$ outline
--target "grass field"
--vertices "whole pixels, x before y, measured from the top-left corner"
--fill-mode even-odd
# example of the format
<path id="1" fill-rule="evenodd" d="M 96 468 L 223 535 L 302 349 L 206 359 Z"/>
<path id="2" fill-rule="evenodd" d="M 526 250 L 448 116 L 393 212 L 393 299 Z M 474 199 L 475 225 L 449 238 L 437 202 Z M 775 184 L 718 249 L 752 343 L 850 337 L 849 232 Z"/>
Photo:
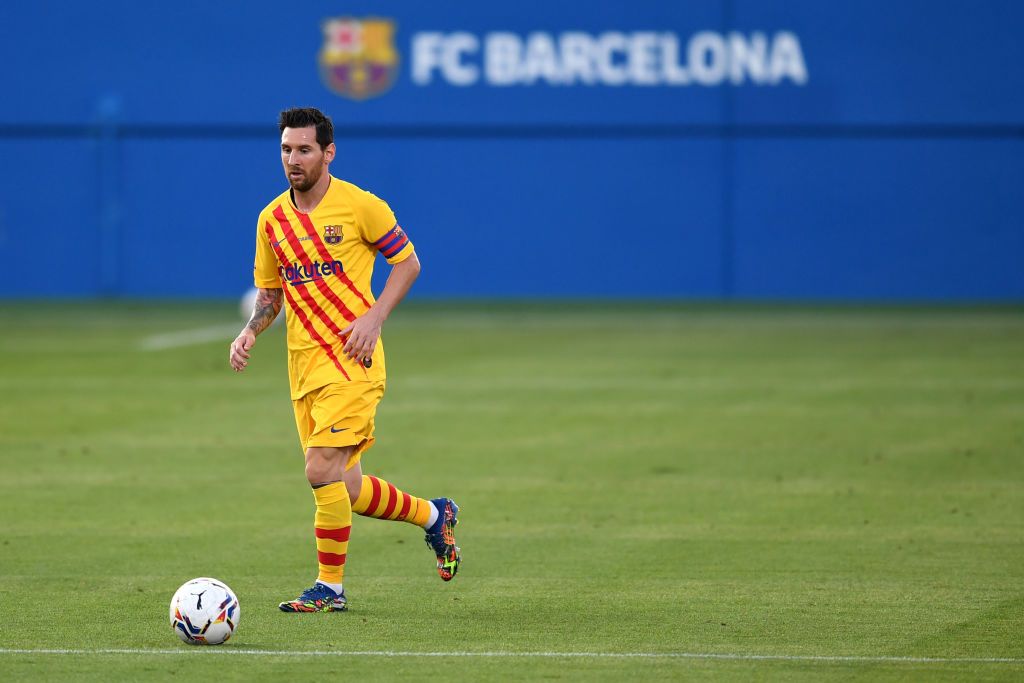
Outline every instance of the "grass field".
<path id="1" fill-rule="evenodd" d="M 664 305 L 447 305 L 411 303 L 400 309 L 385 329 L 390 381 L 378 418 L 378 444 L 364 459 L 365 468 L 418 495 L 452 495 L 462 506 L 463 567 L 453 583 L 440 582 L 420 531 L 406 524 L 356 519 L 346 575 L 351 610 L 343 614 L 285 615 L 275 605 L 308 585 L 315 574 L 311 506 L 287 395 L 282 331 L 261 336 L 248 372 L 235 376 L 225 362 L 236 307 L 216 304 L 1 305 L 0 353 L 0 680 L 215 678 L 219 680 L 562 679 L 1019 680 L 1024 677 L 1024 309 L 725 308 Z M 191 648 L 178 642 L 167 624 L 167 603 L 178 584 L 200 574 L 216 576 L 233 586 L 243 606 L 239 630 L 222 648 Z M 215 341 L 181 345 L 196 329 Z"/>

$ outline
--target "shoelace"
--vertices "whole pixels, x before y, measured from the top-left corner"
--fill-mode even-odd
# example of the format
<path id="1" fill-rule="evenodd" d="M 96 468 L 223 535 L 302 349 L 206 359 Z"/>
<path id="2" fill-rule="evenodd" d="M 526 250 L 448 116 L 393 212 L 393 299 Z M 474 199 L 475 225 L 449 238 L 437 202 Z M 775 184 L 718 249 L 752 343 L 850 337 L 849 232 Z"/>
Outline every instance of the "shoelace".
<path id="1" fill-rule="evenodd" d="M 444 516 L 444 520 L 441 529 L 441 533 L 445 543 L 448 545 L 455 545 L 454 534 L 454 516 L 451 503 L 445 505 Z"/>
<path id="2" fill-rule="evenodd" d="M 316 584 L 302 592 L 301 599 L 306 600 L 313 600 L 327 597 L 326 593 L 327 587 L 320 584 Z"/>

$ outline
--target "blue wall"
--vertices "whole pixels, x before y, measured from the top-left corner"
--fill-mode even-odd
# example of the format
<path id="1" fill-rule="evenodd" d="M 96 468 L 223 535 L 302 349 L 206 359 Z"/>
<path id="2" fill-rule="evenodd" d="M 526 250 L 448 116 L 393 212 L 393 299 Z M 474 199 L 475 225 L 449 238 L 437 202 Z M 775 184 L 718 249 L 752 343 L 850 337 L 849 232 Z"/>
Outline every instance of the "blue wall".
<path id="1" fill-rule="evenodd" d="M 249 285 L 256 213 L 285 186 L 277 154 L 276 113 L 289 105 L 319 105 L 336 120 L 339 153 L 331 171 L 386 198 L 415 242 L 425 268 L 415 292 L 435 296 L 614 296 L 879 299 L 1024 300 L 1024 3 L 1008 0 L 962 2 L 855 0 L 735 0 L 477 3 L 446 12 L 422 2 L 306 2 L 296 8 L 266 1 L 156 4 L 104 1 L 85 4 L 38 2 L 0 8 L 0 54 L 4 100 L 0 118 L 0 246 L 6 266 L 0 296 L 235 296 Z M 322 22 L 342 15 L 391 21 L 398 60 L 391 86 L 360 101 L 335 92 L 321 79 Z M 627 78 L 623 85 L 568 75 L 507 86 L 488 81 L 488 41 L 500 31 L 538 49 L 581 34 L 598 65 L 600 45 L 613 45 L 605 70 Z M 413 45 L 454 45 L 454 33 L 480 46 L 458 54 L 454 68 L 475 76 L 467 86 L 450 82 L 440 51 L 416 53 Z M 731 57 L 733 49 L 754 50 L 765 41 L 765 64 Z M 764 75 L 773 62 L 781 67 L 775 79 Z M 671 64 L 660 49 L 679 48 Z"/>

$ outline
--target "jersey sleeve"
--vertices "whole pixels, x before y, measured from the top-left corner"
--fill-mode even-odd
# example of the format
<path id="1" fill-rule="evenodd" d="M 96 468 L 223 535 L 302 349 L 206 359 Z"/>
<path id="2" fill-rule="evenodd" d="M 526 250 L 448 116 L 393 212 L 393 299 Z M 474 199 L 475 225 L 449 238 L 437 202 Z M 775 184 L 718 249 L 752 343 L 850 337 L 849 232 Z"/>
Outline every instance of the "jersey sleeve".
<path id="1" fill-rule="evenodd" d="M 389 264 L 396 264 L 411 256 L 414 251 L 414 247 L 407 235 L 398 224 L 394 214 L 386 202 L 368 192 L 362 208 L 362 223 L 361 227 L 363 239 L 384 256 Z"/>
<path id="2" fill-rule="evenodd" d="M 254 287 L 265 289 L 282 288 L 277 258 L 270 244 L 270 239 L 265 230 L 267 223 L 262 212 L 257 223 L 254 271 Z"/>

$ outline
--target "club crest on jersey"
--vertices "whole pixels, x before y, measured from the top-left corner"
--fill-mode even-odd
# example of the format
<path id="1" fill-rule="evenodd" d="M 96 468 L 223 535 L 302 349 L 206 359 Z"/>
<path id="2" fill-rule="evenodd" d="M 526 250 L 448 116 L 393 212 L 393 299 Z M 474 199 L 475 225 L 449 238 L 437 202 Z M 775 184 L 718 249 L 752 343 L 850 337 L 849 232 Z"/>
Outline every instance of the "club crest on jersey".
<path id="1" fill-rule="evenodd" d="M 390 20 L 372 17 L 361 19 L 350 17 L 326 19 L 322 24 L 324 39 L 318 58 L 321 77 L 325 85 L 338 95 L 356 100 L 362 100 L 383 94 L 393 85 L 398 70 L 399 56 L 394 43 L 395 23 Z"/>
<path id="2" fill-rule="evenodd" d="M 325 243 L 332 245 L 336 245 L 342 241 L 343 236 L 342 232 L 343 226 L 328 225 L 324 227 L 323 236 Z"/>

